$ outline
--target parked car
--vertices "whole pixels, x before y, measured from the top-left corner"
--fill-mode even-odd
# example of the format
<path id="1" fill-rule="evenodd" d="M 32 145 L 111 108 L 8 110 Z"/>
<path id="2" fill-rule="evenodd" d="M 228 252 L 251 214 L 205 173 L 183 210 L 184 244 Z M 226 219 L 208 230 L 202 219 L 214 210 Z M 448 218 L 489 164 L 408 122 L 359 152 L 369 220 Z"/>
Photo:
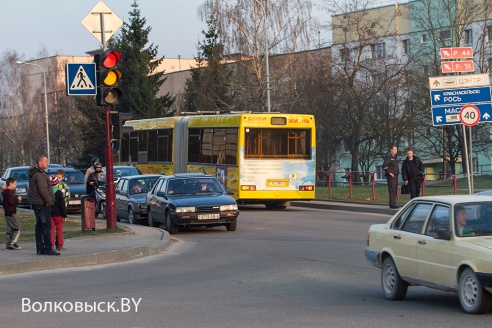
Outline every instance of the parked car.
<path id="1" fill-rule="evenodd" d="M 131 176 L 121 177 L 116 185 L 116 211 L 117 221 L 124 219 L 128 220 L 132 224 L 142 220 L 147 219 L 146 195 L 152 188 L 161 175 L 135 175 Z"/>
<path id="2" fill-rule="evenodd" d="M 399 300 L 405 297 L 408 286 L 424 286 L 446 291 L 457 292 L 463 310 L 468 313 L 482 313 L 492 309 L 492 195 L 453 195 L 448 196 L 420 197 L 414 198 L 385 224 L 372 225 L 369 230 L 367 247 L 365 251 L 366 259 L 372 264 L 381 269 L 381 283 L 384 296 L 391 300 Z"/>
<path id="3" fill-rule="evenodd" d="M 178 227 L 205 226 L 211 227 L 216 226 L 226 226 L 227 231 L 235 231 L 237 226 L 237 217 L 239 214 L 238 206 L 235 200 L 225 192 L 223 188 L 214 176 L 197 173 L 184 173 L 167 176 L 161 176 L 156 183 L 152 191 L 148 193 L 146 199 L 148 214 L 148 221 L 149 225 L 154 227 L 161 223 L 165 224 L 166 229 L 170 234 L 174 234 L 178 232 Z"/>
<path id="4" fill-rule="evenodd" d="M 7 184 L 6 183 L 7 178 L 14 177 L 17 181 L 17 186 L 14 192 L 14 197 L 21 196 L 21 199 L 18 206 L 25 207 L 29 207 L 30 205 L 28 199 L 29 170 L 31 166 L 21 166 L 17 167 L 13 167 L 6 169 L 4 173 L 0 179 L 3 181 L 1 183 L 2 187 Z M 47 170 L 54 169 L 63 168 L 63 166 L 59 164 L 50 164 Z"/>
<path id="5" fill-rule="evenodd" d="M 29 176 L 28 174 L 30 166 L 21 166 L 19 167 L 14 167 L 6 169 L 1 179 L 2 181 L 2 185 L 6 185 L 6 180 L 12 177 L 17 180 L 17 185 L 14 191 L 14 197 L 20 196 L 21 198 L 20 203 L 19 201 L 18 206 L 26 207 L 30 206 L 28 199 L 28 190 Z"/>
<path id="6" fill-rule="evenodd" d="M 84 174 L 80 170 L 70 167 L 50 167 L 46 170 L 49 175 L 55 175 L 55 173 L 59 168 L 63 169 L 65 173 L 65 177 L 64 182 L 68 185 L 70 193 L 70 199 L 68 200 L 67 209 L 69 211 L 81 211 L 81 197 L 87 194 L 86 189 L 84 182 Z"/>
<path id="7" fill-rule="evenodd" d="M 135 167 L 133 166 L 113 166 L 113 177 L 115 180 L 121 178 L 121 177 L 137 175 L 142 175 L 142 172 Z M 103 167 L 104 172 L 106 172 L 106 167 Z"/>

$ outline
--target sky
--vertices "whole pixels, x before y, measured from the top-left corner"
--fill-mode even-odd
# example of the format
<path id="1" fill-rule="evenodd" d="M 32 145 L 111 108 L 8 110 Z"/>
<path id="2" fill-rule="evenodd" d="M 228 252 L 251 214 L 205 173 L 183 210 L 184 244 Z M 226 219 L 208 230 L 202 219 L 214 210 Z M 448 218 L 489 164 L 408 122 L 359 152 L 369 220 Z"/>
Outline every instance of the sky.
<path id="1" fill-rule="evenodd" d="M 7 0 L 2 2 L 2 18 L 0 22 L 0 55 L 7 51 L 16 51 L 24 61 L 41 57 L 39 52 L 45 48 L 49 56 L 59 55 L 72 56 L 85 56 L 86 52 L 100 48 L 99 41 L 82 25 L 82 21 L 100 1 L 98 0 Z M 150 41 L 158 46 L 158 56 L 169 58 L 194 58 L 197 54 L 196 47 L 199 41 L 203 41 L 202 30 L 206 29 L 206 24 L 201 21 L 198 16 L 198 8 L 205 0 L 138 0 L 141 17 L 146 18 L 146 26 L 151 26 Z M 132 10 L 133 0 L 104 0 L 103 2 L 123 21 L 128 22 L 129 16 L 128 12 Z M 322 25 L 330 15 L 319 9 L 320 5 L 328 0 L 312 0 L 315 4 L 313 14 Z M 324 46 L 329 38 L 326 31 L 321 31 L 320 43 Z M 372 0 L 378 2 L 395 2 L 387 0 Z"/>
<path id="2" fill-rule="evenodd" d="M 99 41 L 82 25 L 82 21 L 100 1 L 98 0 L 49 0 L 45 1 L 33 0 L 2 1 L 2 18 L 0 22 L 0 55 L 6 51 L 17 51 L 26 60 L 38 58 L 41 50 L 45 47 L 49 55 L 84 56 L 88 51 L 100 48 Z M 150 41 L 158 45 L 159 55 L 168 58 L 193 58 L 197 54 L 196 46 L 203 38 L 201 31 L 206 29 L 206 24 L 199 20 L 197 10 L 204 0 L 139 0 L 138 2 L 142 17 L 146 18 L 146 26 L 151 26 Z M 104 0 L 103 2 L 124 22 L 128 21 L 133 0 Z"/>

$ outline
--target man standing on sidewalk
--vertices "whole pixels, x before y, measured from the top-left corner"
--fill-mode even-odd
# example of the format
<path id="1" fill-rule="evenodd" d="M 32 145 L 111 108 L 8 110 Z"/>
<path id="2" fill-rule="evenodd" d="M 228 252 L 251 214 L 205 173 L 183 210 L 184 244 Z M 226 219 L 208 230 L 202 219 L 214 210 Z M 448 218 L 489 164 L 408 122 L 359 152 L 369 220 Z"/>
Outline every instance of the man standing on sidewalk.
<path id="1" fill-rule="evenodd" d="M 385 159 L 383 164 L 383 168 L 385 171 L 385 176 L 386 174 L 389 196 L 389 208 L 398 208 L 396 201 L 397 196 L 399 167 L 396 157 L 398 150 L 397 146 L 392 146 L 389 150 L 389 154 Z"/>
<path id="2" fill-rule="evenodd" d="M 49 177 L 45 170 L 47 169 L 49 164 L 46 156 L 42 155 L 37 158 L 37 164 L 31 167 L 29 171 L 29 202 L 34 212 L 36 220 L 35 231 L 36 246 L 38 255 L 60 255 L 60 253 L 54 251 L 51 245 L 51 205 L 55 203 L 55 198 L 50 181 Z"/>
<path id="3" fill-rule="evenodd" d="M 410 195 L 411 199 L 419 196 L 421 184 L 421 179 L 424 175 L 424 166 L 421 160 L 416 156 L 414 156 L 412 148 L 407 148 L 407 158 L 403 161 L 402 166 L 402 177 L 406 185 L 409 185 Z"/>

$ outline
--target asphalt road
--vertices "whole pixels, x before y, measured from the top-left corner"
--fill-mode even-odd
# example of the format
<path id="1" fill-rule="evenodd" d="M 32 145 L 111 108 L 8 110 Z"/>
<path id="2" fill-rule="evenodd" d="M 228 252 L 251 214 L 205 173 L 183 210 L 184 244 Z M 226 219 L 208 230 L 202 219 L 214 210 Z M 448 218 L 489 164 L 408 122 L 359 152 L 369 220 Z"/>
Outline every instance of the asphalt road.
<path id="1" fill-rule="evenodd" d="M 249 327 L 389 327 L 490 327 L 492 314 L 475 316 L 463 314 L 456 294 L 436 291 L 420 287 L 410 288 L 406 299 L 398 302 L 386 301 L 381 295 L 378 269 L 372 267 L 364 258 L 367 229 L 370 224 L 388 221 L 388 215 L 341 212 L 292 207 L 285 211 L 267 211 L 262 207 L 252 208 L 242 208 L 237 232 L 227 232 L 224 227 L 182 231 L 176 236 L 179 240 L 164 254 L 125 263 L 102 266 L 22 274 L 0 277 L 1 290 L 0 313 L 1 327 Z M 70 304 L 96 304 L 96 311 L 88 312 L 65 311 L 39 312 L 38 303 L 57 302 L 61 309 L 70 310 Z M 23 298 L 28 301 L 31 308 L 23 305 Z"/>

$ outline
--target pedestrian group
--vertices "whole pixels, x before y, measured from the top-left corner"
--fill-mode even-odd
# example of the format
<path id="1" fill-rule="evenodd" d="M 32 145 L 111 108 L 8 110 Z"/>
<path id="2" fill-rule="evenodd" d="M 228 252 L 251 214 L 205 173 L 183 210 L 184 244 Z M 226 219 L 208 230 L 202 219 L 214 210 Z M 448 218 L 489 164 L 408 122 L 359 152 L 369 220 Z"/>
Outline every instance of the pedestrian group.
<path id="1" fill-rule="evenodd" d="M 414 155 L 413 149 L 409 148 L 407 150 L 407 156 L 402 165 L 402 176 L 404 184 L 401 189 L 407 189 L 411 199 L 419 196 L 422 180 L 425 174 L 424 170 L 425 170 L 424 166 L 420 158 Z M 399 165 L 396 157 L 398 152 L 397 146 L 392 146 L 389 150 L 389 152 L 383 163 L 383 168 L 387 181 L 389 196 L 389 208 L 400 208 L 397 204 L 398 181 L 399 169 Z"/>

